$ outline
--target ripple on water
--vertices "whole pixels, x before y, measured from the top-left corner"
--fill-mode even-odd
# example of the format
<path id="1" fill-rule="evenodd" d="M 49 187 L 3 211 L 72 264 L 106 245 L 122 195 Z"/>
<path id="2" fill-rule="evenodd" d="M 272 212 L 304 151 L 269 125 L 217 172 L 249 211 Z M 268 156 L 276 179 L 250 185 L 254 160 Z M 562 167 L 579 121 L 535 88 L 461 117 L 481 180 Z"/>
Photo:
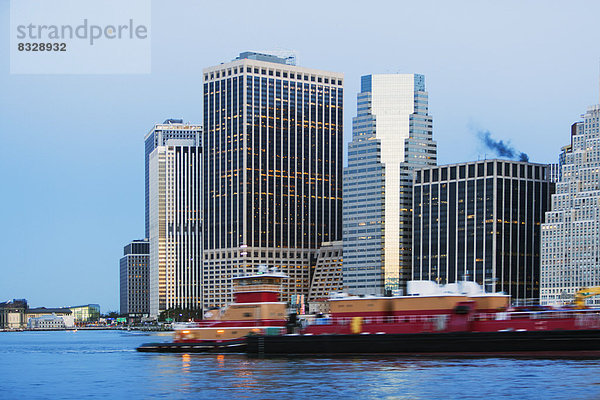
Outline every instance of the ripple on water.
<path id="1" fill-rule="evenodd" d="M 120 397 L 125 398 L 189 398 L 302 399 L 310 397 L 337 399 L 493 399 L 497 398 L 524 399 L 600 398 L 600 378 L 597 373 L 600 364 L 599 360 L 537 360 L 498 358 L 426 358 L 386 356 L 380 357 L 273 358 L 269 359 L 250 358 L 239 354 L 222 355 L 212 354 L 162 354 L 138 353 L 134 349 L 142 343 L 161 339 L 123 332 L 81 331 L 70 335 L 60 332 L 1 334 L 0 342 L 0 398 L 72 398 L 75 392 L 78 398 Z"/>

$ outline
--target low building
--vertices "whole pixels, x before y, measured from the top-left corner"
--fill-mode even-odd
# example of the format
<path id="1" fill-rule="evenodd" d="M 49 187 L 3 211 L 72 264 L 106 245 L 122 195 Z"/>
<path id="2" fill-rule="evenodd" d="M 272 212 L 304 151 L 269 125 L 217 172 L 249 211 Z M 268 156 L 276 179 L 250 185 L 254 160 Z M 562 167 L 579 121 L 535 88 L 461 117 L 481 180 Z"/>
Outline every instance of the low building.
<path id="1" fill-rule="evenodd" d="M 84 305 L 69 307 L 73 314 L 74 320 L 76 324 L 93 323 L 99 321 L 100 315 L 100 306 L 97 304 L 87 304 L 89 305 Z"/>
<path id="2" fill-rule="evenodd" d="M 28 307 L 27 300 L 23 299 L 15 299 L 11 301 L 0 303 L 0 329 L 24 329 L 29 328 L 30 320 L 34 320 L 33 325 L 37 327 L 47 326 L 51 328 L 58 327 L 57 323 L 51 321 L 59 317 L 64 327 L 69 328 L 75 326 L 72 311 L 68 308 L 47 308 L 43 307 L 31 308 Z"/>
<path id="3" fill-rule="evenodd" d="M 343 287 L 343 250 L 343 241 L 336 241 L 334 242 L 323 242 L 317 254 L 317 261 L 309 290 L 308 301 L 310 303 L 320 299 L 327 299 L 333 293 L 342 291 Z"/>
<path id="4" fill-rule="evenodd" d="M 27 325 L 27 329 L 66 329 L 67 326 L 63 317 L 58 316 L 54 313 L 49 315 L 44 315 L 37 317 L 29 318 Z"/>
<path id="5" fill-rule="evenodd" d="M 33 319 L 39 319 L 43 317 L 54 316 L 60 318 L 64 323 L 66 328 L 74 327 L 75 323 L 73 313 L 69 308 L 51 308 L 39 307 L 37 308 L 30 308 L 26 310 L 25 315 L 25 324 L 29 329 L 29 321 Z"/>
<path id="6" fill-rule="evenodd" d="M 23 329 L 26 325 L 27 321 L 25 313 L 28 307 L 26 299 L 14 299 L 10 301 L 0 303 L 0 329 Z"/>

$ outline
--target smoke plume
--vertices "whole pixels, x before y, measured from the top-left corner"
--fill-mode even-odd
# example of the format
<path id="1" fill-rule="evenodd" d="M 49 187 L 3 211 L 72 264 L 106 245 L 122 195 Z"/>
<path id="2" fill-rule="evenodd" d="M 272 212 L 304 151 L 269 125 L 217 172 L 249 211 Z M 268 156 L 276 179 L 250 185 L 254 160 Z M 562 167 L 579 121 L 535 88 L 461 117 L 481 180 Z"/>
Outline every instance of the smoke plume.
<path id="1" fill-rule="evenodd" d="M 491 136 L 491 132 L 487 131 L 478 131 L 477 134 L 478 137 L 486 147 L 494 152 L 498 156 L 526 162 L 530 160 L 526 153 L 520 152 L 513 148 L 510 144 L 510 142 L 505 142 L 501 140 L 495 141 Z"/>

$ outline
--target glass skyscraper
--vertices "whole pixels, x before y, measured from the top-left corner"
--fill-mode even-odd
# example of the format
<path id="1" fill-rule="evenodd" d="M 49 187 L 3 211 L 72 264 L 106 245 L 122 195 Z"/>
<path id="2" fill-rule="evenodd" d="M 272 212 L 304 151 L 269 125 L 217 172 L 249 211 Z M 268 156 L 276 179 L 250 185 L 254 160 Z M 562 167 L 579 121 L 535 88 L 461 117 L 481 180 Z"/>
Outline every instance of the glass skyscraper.
<path id="1" fill-rule="evenodd" d="M 448 165 L 417 170 L 414 177 L 413 258 L 413 280 L 433 280 L 441 284 L 453 283 L 464 280 L 475 281 L 491 292 L 503 291 L 511 296 L 516 303 L 537 303 L 539 292 L 540 254 L 540 226 L 548 208 L 553 185 L 550 180 L 550 167 L 546 165 L 504 160 L 488 160 L 484 161 Z"/>
<path id="2" fill-rule="evenodd" d="M 552 209 L 546 213 L 546 220 L 542 227 L 542 237 L 541 248 L 542 254 L 540 303 L 547 305 L 558 305 L 571 302 L 576 291 L 583 288 L 600 285 L 600 105 L 590 106 L 580 121 L 571 126 L 571 143 L 561 149 L 559 165 L 561 169 L 555 193 L 552 197 Z M 596 297 L 588 300 L 589 304 L 600 305 L 600 298 Z"/>
<path id="3" fill-rule="evenodd" d="M 411 273 L 412 172 L 414 168 L 436 164 L 437 151 L 433 136 L 432 118 L 428 113 L 428 96 L 423 75 L 413 74 L 377 74 L 361 77 L 361 91 L 358 95 L 357 115 L 353 120 L 352 140 L 348 149 L 348 167 L 344 169 L 343 203 L 343 272 L 345 289 L 354 294 L 372 294 L 381 295 L 391 292 L 401 292 Z"/>
<path id="4" fill-rule="evenodd" d="M 203 241 L 203 307 L 222 306 L 232 301 L 231 278 L 236 275 L 255 272 L 261 263 L 277 267 L 290 277 L 283 286 L 283 300 L 295 294 L 308 294 L 311 267 L 316 264 L 316 251 L 322 243 L 341 239 L 341 210 L 343 154 L 343 74 L 289 65 L 293 60 L 272 55 L 245 52 L 234 61 L 204 69 L 204 138 Z"/>

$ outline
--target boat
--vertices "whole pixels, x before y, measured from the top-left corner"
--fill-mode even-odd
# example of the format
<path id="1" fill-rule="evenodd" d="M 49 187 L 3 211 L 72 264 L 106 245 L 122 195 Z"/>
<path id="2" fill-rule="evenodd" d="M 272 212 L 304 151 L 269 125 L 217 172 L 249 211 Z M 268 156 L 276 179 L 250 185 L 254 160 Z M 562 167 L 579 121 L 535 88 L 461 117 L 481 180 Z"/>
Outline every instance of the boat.
<path id="1" fill-rule="evenodd" d="M 455 355 L 600 356 L 600 309 L 586 309 L 576 308 L 554 309 L 544 307 L 514 308 L 510 306 L 510 297 L 504 294 L 486 293 L 475 282 L 461 282 L 444 286 L 428 281 L 410 281 L 408 285 L 409 296 L 383 297 L 368 296 L 364 297 L 342 295 L 329 300 L 330 316 L 309 320 L 294 333 L 275 336 L 260 335 L 248 337 L 246 351 L 250 355 L 304 354 L 317 355 L 340 354 L 364 354 L 381 353 L 411 355 Z"/>
<path id="2" fill-rule="evenodd" d="M 287 310 L 286 303 L 279 301 L 279 297 L 282 281 L 288 277 L 274 268 L 269 269 L 265 266 L 260 266 L 257 273 L 233 278 L 234 302 L 222 309 L 215 309 L 207 311 L 201 321 L 173 324 L 174 333 L 172 343 L 146 343 L 136 349 L 141 352 L 236 352 L 245 351 L 246 337 L 254 335 L 281 335 L 287 323 Z"/>

